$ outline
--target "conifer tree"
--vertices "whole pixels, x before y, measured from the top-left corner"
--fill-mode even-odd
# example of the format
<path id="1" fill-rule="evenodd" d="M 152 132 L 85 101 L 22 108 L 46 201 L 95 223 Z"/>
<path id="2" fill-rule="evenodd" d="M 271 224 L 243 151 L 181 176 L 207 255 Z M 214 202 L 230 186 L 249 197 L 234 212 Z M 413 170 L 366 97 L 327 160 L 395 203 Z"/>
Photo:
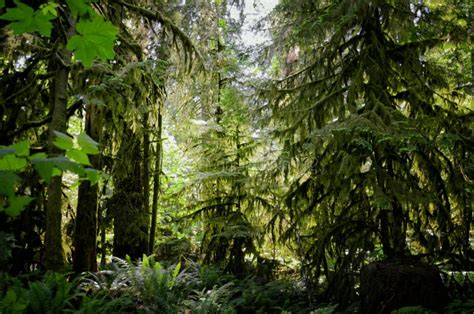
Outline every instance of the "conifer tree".
<path id="1" fill-rule="evenodd" d="M 205 34 L 200 30 L 194 30 L 194 36 L 206 39 L 204 48 L 209 51 L 205 73 L 193 82 L 193 89 L 187 91 L 198 95 L 193 98 L 188 107 L 194 109 L 191 115 L 196 123 L 192 127 L 194 134 L 189 134 L 193 147 L 192 152 L 195 157 L 195 171 L 190 189 L 192 193 L 192 211 L 188 217 L 193 217 L 193 222 L 200 222 L 202 226 L 202 236 L 201 249 L 205 263 L 218 264 L 227 271 L 237 275 L 245 275 L 245 257 L 258 255 L 257 244 L 261 237 L 260 227 L 261 221 L 253 220 L 265 201 L 257 191 L 255 184 L 256 165 L 254 155 L 258 146 L 257 142 L 252 136 L 253 128 L 248 99 L 245 95 L 245 88 L 241 79 L 243 65 L 246 61 L 236 46 L 237 39 L 242 21 L 231 17 L 230 10 L 232 4 L 218 1 L 204 4 L 200 7 L 196 18 L 203 20 L 195 25 L 208 25 Z M 238 9 L 243 10 L 242 6 L 237 5 Z"/>
<path id="2" fill-rule="evenodd" d="M 273 82 L 264 94 L 269 105 L 262 108 L 262 112 L 271 115 L 268 126 L 274 128 L 282 146 L 278 166 L 269 178 L 279 174 L 291 183 L 286 194 L 290 225 L 283 237 L 292 241 L 303 257 L 305 275 L 314 282 L 323 275 L 326 279 L 328 291 L 333 297 L 347 300 L 356 279 L 354 272 L 380 247 L 387 258 L 419 253 L 448 257 L 468 267 L 472 250 L 466 241 L 472 222 L 472 191 L 473 115 L 472 100 L 465 90 L 453 84 L 453 78 L 459 76 L 436 57 L 447 40 L 456 48 L 468 41 L 466 24 L 458 21 L 466 18 L 465 6 L 457 7 L 454 2 L 429 6 L 421 1 L 352 1 L 282 1 L 274 13 L 275 39 L 288 50 L 298 47 L 299 59 L 283 79 Z M 448 19 L 444 12 L 451 12 Z"/>

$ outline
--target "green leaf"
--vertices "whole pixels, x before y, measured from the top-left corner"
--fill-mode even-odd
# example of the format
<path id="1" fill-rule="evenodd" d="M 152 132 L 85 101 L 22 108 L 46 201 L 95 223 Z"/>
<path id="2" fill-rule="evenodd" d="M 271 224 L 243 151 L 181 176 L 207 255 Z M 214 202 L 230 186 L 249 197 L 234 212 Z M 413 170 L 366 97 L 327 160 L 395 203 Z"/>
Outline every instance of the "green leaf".
<path id="1" fill-rule="evenodd" d="M 38 172 L 40 176 L 45 182 L 49 184 L 52 177 L 53 177 L 55 168 L 53 163 L 49 162 L 45 159 L 36 159 L 32 161 L 34 169 Z"/>
<path id="2" fill-rule="evenodd" d="M 180 270 L 181 264 L 182 263 L 177 263 L 174 269 L 170 283 L 170 287 L 173 287 L 175 285 L 177 276 L 178 276 Z"/>
<path id="3" fill-rule="evenodd" d="M 55 4 L 47 5 L 45 10 L 42 9 L 35 11 L 29 6 L 18 1 L 14 1 L 17 7 L 7 9 L 7 12 L 0 17 L 0 18 L 12 22 L 8 25 L 16 34 L 20 34 L 30 32 L 37 32 L 45 36 L 50 37 L 53 26 L 51 20 L 56 17 L 50 12 L 55 8 L 51 7 Z"/>
<path id="4" fill-rule="evenodd" d="M 16 294 L 12 288 L 10 288 L 5 296 L 2 301 L 3 304 L 10 305 L 14 304 L 17 299 L 17 295 Z"/>
<path id="5" fill-rule="evenodd" d="M 160 263 L 158 262 L 156 262 L 154 266 L 155 269 L 158 276 L 158 279 L 160 283 L 162 282 L 163 278 L 163 272 L 161 271 L 162 267 Z"/>
<path id="6" fill-rule="evenodd" d="M 12 154 L 11 155 L 15 154 L 16 150 L 14 148 L 8 147 L 2 147 L 4 148 L 0 148 L 0 158 L 4 157 L 4 156 L 8 155 Z"/>
<path id="7" fill-rule="evenodd" d="M 74 162 L 67 158 L 63 156 L 57 156 L 59 157 L 48 158 L 47 161 L 51 161 L 58 168 L 64 171 L 69 171 L 77 174 L 80 176 L 84 176 L 84 171 L 83 167 L 79 164 L 75 162 Z"/>
<path id="8" fill-rule="evenodd" d="M 29 159 L 31 160 L 42 159 L 46 159 L 47 157 L 46 153 L 36 153 L 32 155 L 32 157 L 31 155 Z"/>
<path id="9" fill-rule="evenodd" d="M 145 255 L 147 254 L 143 254 L 142 261 L 142 265 L 145 267 L 150 267 L 150 264 L 147 256 Z"/>
<path id="10" fill-rule="evenodd" d="M 81 148 L 82 151 L 87 154 L 94 154 L 94 155 L 99 153 L 98 146 L 99 144 L 90 137 L 85 133 L 81 133 L 77 138 L 78 139 L 78 143 Z"/>
<path id="11" fill-rule="evenodd" d="M 56 176 L 60 176 L 62 173 L 63 172 L 59 169 L 55 167 L 53 168 L 52 177 Z"/>
<path id="12" fill-rule="evenodd" d="M 19 158 L 13 155 L 7 155 L 0 159 L 0 171 L 20 171 L 27 167 L 27 162 L 24 158 Z"/>
<path id="13" fill-rule="evenodd" d="M 85 66 L 91 66 L 94 59 L 98 57 L 102 60 L 114 59 L 115 53 L 113 48 L 116 37 L 119 29 L 111 23 L 102 19 L 102 17 L 95 15 L 89 20 L 82 20 L 76 24 L 76 29 L 79 34 L 71 37 L 68 42 L 67 47 L 70 50 L 74 51 L 77 58 L 82 61 Z"/>
<path id="14" fill-rule="evenodd" d="M 42 4 L 40 7 L 41 12 L 46 15 L 47 14 L 49 14 L 55 17 L 57 17 L 57 11 L 56 9 L 58 6 L 59 5 L 53 2 L 47 2 L 49 3 Z"/>
<path id="15" fill-rule="evenodd" d="M 86 172 L 81 165 L 63 156 L 56 157 L 48 158 L 45 159 L 39 158 L 32 160 L 33 167 L 36 169 L 44 181 L 48 183 L 50 182 L 51 177 L 56 176 L 61 174 L 61 170 L 64 171 L 69 171 L 77 174 L 82 177 L 86 176 Z M 79 151 L 75 149 L 71 151 Z M 83 154 L 84 157 L 88 155 Z M 91 177 L 93 176 L 91 173 Z"/>
<path id="16" fill-rule="evenodd" d="M 100 175 L 100 171 L 95 169 L 87 168 L 88 169 L 84 169 L 86 175 L 88 180 L 92 183 L 90 184 L 93 185 L 97 183 L 99 179 Z"/>
<path id="17" fill-rule="evenodd" d="M 69 171 L 77 174 L 84 177 L 84 169 L 78 164 L 74 162 L 63 156 L 57 156 L 59 157 L 45 158 L 47 159 L 38 158 L 31 161 L 35 170 L 37 170 L 43 180 L 49 184 L 51 177 L 56 176 L 61 174 L 61 170 L 64 171 Z"/>
<path id="18" fill-rule="evenodd" d="M 9 197 L 9 201 L 10 205 L 4 209 L 6 214 L 12 217 L 17 216 L 22 212 L 26 205 L 28 205 L 34 198 L 26 196 L 12 196 L 14 197 Z"/>
<path id="19" fill-rule="evenodd" d="M 15 149 L 15 153 L 17 156 L 21 156 L 25 157 L 29 156 L 29 142 L 25 140 L 15 144 L 11 145 L 10 146 L 10 147 Z"/>
<path id="20" fill-rule="evenodd" d="M 54 145 L 59 148 L 65 150 L 69 150 L 73 148 L 73 139 L 67 135 L 63 133 L 55 131 L 53 131 L 56 136 L 56 137 L 53 142 Z"/>
<path id="21" fill-rule="evenodd" d="M 1 301 L 0 299 L 0 309 L 5 310 L 6 308 L 8 313 L 24 313 L 27 306 L 28 305 L 23 298 L 18 296 L 16 292 L 15 293 L 14 288 L 9 288 L 9 289 L 5 296 Z"/>
<path id="22" fill-rule="evenodd" d="M 0 194 L 7 195 L 14 195 L 16 186 L 20 179 L 16 174 L 10 171 L 0 171 Z"/>
<path id="23" fill-rule="evenodd" d="M 74 16 L 81 15 L 81 16 L 86 14 L 87 13 L 94 14 L 94 13 L 90 6 L 83 0 L 66 0 L 66 2 Z"/>
<path id="24" fill-rule="evenodd" d="M 83 165 L 91 165 L 88 157 L 86 153 L 81 150 L 76 149 L 72 149 L 68 151 L 67 150 L 66 157 L 67 157 Z"/>
<path id="25" fill-rule="evenodd" d="M 0 19 L 3 19 L 9 21 L 15 21 L 24 20 L 24 21 L 28 20 L 32 20 L 34 14 L 34 10 L 30 7 L 18 1 L 14 1 L 17 6 L 18 7 L 7 9 L 7 12 L 1 16 L 0 15 Z"/>
<path id="26" fill-rule="evenodd" d="M 0 0 L 0 8 L 3 8 L 5 5 L 5 0 Z"/>

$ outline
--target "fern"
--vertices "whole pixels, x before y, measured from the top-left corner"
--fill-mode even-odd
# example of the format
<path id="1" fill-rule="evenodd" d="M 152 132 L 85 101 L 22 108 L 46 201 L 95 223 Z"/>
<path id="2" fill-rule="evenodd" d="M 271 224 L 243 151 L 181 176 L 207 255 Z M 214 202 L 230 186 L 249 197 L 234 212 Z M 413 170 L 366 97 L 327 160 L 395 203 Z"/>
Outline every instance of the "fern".
<path id="1" fill-rule="evenodd" d="M 124 294 L 129 295 L 138 303 L 141 309 L 158 313 L 170 313 L 177 312 L 180 296 L 179 290 L 175 289 L 181 279 L 183 272 L 180 272 L 180 264 L 165 267 L 155 260 L 153 256 L 149 256 L 143 255 L 143 259 L 136 264 L 132 263 L 130 259 L 126 260 L 115 257 L 112 258 L 112 262 L 109 266 L 110 269 L 88 274 L 83 279 L 81 287 L 86 290 L 91 290 L 95 293 L 102 291 L 113 297 Z"/>

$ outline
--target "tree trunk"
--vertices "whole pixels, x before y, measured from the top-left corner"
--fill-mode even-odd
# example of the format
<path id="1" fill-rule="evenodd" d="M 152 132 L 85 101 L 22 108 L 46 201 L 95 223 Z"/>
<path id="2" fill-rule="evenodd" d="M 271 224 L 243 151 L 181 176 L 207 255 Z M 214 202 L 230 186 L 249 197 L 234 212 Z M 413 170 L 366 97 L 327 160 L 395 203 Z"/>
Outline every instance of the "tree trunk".
<path id="1" fill-rule="evenodd" d="M 150 188 L 149 184 L 150 174 L 150 165 L 149 167 L 150 159 L 150 139 L 148 121 L 148 117 L 149 115 L 148 112 L 144 114 L 143 121 L 144 134 L 143 137 L 143 174 L 142 178 L 143 192 L 143 198 L 144 200 L 143 209 L 148 218 L 150 214 L 150 208 L 149 204 L 150 196 Z M 150 241 L 148 241 L 148 253 L 151 253 L 150 248 Z M 147 223 L 148 226 L 148 220 Z"/>
<path id="2" fill-rule="evenodd" d="M 391 239 L 393 242 L 394 254 L 398 256 L 402 256 L 407 250 L 406 239 L 406 231 L 404 227 L 405 223 L 403 209 L 400 203 L 397 199 L 396 196 L 391 193 L 389 188 L 385 185 L 385 193 L 389 194 L 391 199 L 392 215 L 391 235 Z M 389 177 L 392 178 L 394 177 L 393 162 L 392 160 L 387 160 L 387 172 Z"/>
<path id="3" fill-rule="evenodd" d="M 49 126 L 48 149 L 49 154 L 57 154 L 62 152 L 53 145 L 55 137 L 54 131 L 66 132 L 67 126 L 67 110 L 69 65 L 72 53 L 64 48 L 60 48 L 51 61 L 50 67 L 55 73 L 51 86 L 50 93 L 52 116 Z M 47 192 L 46 215 L 45 249 L 44 258 L 44 265 L 47 270 L 60 271 L 64 266 L 64 255 L 62 247 L 61 221 L 62 195 L 62 176 L 60 175 L 52 178 L 48 186 Z M 56 34 L 63 46 L 64 47 L 68 37 L 71 36 L 74 30 L 70 16 L 68 14 L 66 22 L 67 24 L 67 34 Z M 62 31 L 62 25 L 56 25 L 56 33 Z"/>
<path id="4" fill-rule="evenodd" d="M 98 183 L 91 185 L 91 181 L 84 181 L 79 185 L 76 219 L 76 223 L 73 242 L 74 249 L 73 256 L 73 269 L 75 272 L 92 271 L 97 271 L 97 258 L 96 254 L 97 246 L 96 242 L 97 238 L 97 212 L 98 190 Z M 100 142 L 100 137 L 102 126 L 102 119 L 98 108 L 92 105 L 88 105 L 86 116 L 85 131 L 95 141 Z M 100 169 L 100 157 L 98 156 L 89 156 L 93 168 Z"/>
<path id="5" fill-rule="evenodd" d="M 161 105 L 160 107 L 160 111 L 158 115 L 158 126 L 157 124 L 158 140 L 156 146 L 155 166 L 154 173 L 154 177 L 153 198 L 152 207 L 151 222 L 149 244 L 149 252 L 152 254 L 154 250 L 154 246 L 156 230 L 157 218 L 157 214 L 158 202 L 160 190 L 160 177 L 162 169 L 162 120 Z"/>
<path id="6" fill-rule="evenodd" d="M 133 259 L 141 258 L 143 254 L 148 252 L 149 213 L 144 211 L 144 206 L 142 180 L 141 172 L 142 170 L 142 162 L 141 145 L 139 137 L 131 130 L 124 127 L 124 131 L 122 140 L 117 159 L 122 161 L 116 165 L 117 169 L 115 173 L 114 184 L 115 192 L 111 202 L 111 208 L 114 220 L 114 242 L 113 255 L 120 257 L 124 257 L 128 255 Z"/>

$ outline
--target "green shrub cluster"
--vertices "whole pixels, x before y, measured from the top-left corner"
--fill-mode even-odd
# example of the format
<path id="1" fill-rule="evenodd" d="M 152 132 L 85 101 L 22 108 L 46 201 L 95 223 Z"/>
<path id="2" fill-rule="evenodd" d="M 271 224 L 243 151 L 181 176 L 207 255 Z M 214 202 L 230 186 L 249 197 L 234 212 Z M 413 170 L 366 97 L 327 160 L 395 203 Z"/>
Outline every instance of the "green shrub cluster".
<path id="1" fill-rule="evenodd" d="M 133 300 L 128 294 L 124 293 L 118 296 L 112 296 L 104 292 L 90 293 L 80 287 L 80 278 L 72 279 L 65 275 L 57 273 L 46 273 L 44 276 L 33 273 L 27 276 L 13 277 L 4 274 L 0 279 L 0 313 L 4 314 L 25 313 L 115 313 L 133 310 Z"/>
<path id="2" fill-rule="evenodd" d="M 310 301 L 303 285 L 295 279 L 289 280 L 280 279 L 267 282 L 263 282 L 254 277 L 238 278 L 214 266 L 203 266 L 189 260 L 183 260 L 176 264 L 159 263 L 152 257 L 143 256 L 142 260 L 135 264 L 128 259 L 112 258 L 112 262 L 104 269 L 95 273 L 84 273 L 74 278 L 66 274 L 52 273 L 41 274 L 37 273 L 14 277 L 5 274 L 0 277 L 0 313 L 158 313 L 194 313 L 198 314 L 221 313 L 338 313 L 338 306 L 334 304 L 316 304 Z M 446 313 L 472 313 L 474 306 L 474 300 L 455 300 L 446 307 Z M 399 309 L 393 313 L 430 313 L 427 309 L 417 306 L 412 306 Z M 359 308 L 358 304 L 354 304 L 342 312 L 358 313 Z"/>

